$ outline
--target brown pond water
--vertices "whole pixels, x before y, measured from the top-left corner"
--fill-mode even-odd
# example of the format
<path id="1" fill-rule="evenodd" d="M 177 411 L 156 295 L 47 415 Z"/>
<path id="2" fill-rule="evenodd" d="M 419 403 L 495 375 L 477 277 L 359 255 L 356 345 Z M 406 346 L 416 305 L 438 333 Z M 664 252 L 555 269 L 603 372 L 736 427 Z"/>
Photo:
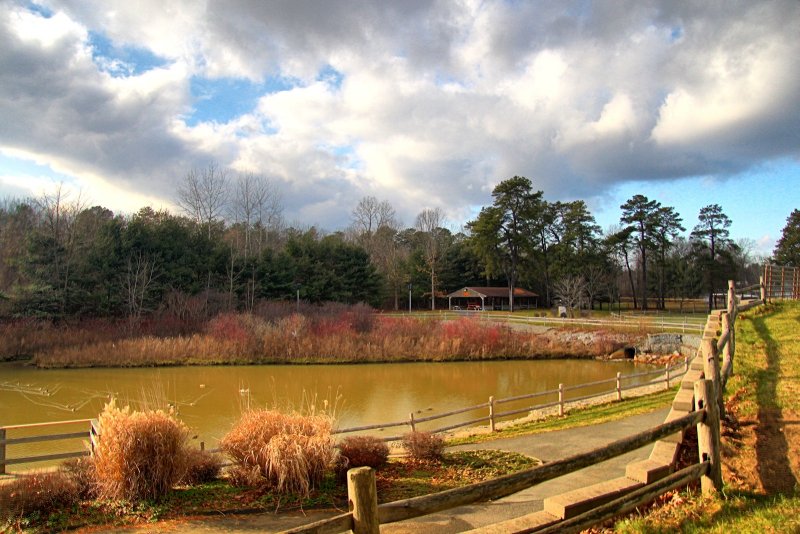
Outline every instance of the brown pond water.
<path id="1" fill-rule="evenodd" d="M 311 403 L 318 410 L 333 408 L 340 428 L 406 420 L 410 412 L 422 417 L 486 402 L 491 395 L 498 399 L 557 388 L 559 383 L 571 385 L 613 378 L 617 372 L 627 375 L 655 368 L 631 363 L 565 359 L 561 360 L 327 365 L 202 366 L 157 368 L 105 368 L 40 370 L 17 363 L 0 364 L 0 426 L 96 417 L 112 394 L 120 405 L 130 404 L 134 409 L 146 403 L 171 404 L 177 414 L 208 447 L 214 447 L 245 407 L 306 407 Z M 83 449 L 81 439 L 70 443 L 56 442 L 8 446 L 7 458 Z M 485 409 L 419 425 L 423 429 L 437 428 L 487 415 Z M 8 430 L 8 438 L 47 433 L 74 432 L 88 427 L 84 425 L 32 431 Z M 555 395 L 501 405 L 499 412 L 555 400 Z M 613 383 L 568 393 L 569 398 L 612 389 Z M 409 429 L 402 427 L 373 432 L 379 435 L 400 435 Z M 624 381 L 626 385 L 649 381 L 652 376 Z"/>

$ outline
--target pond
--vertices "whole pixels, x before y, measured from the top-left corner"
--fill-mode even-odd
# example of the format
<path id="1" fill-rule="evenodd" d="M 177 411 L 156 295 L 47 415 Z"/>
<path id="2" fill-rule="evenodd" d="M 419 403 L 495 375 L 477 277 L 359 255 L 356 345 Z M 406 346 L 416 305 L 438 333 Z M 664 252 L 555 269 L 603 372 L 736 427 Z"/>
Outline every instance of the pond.
<path id="1" fill-rule="evenodd" d="M 212 449 L 246 407 L 270 407 L 326 410 L 335 414 L 339 428 L 407 420 L 410 412 L 422 417 L 487 402 L 489 397 L 502 398 L 555 389 L 561 382 L 567 386 L 613 378 L 617 372 L 627 375 L 656 368 L 631 363 L 562 359 L 432 363 L 392 363 L 349 365 L 293 365 L 164 367 L 160 368 L 103 368 L 42 370 L 16 363 L 0 364 L 0 426 L 96 417 L 110 397 L 118 398 L 118 405 L 129 405 L 134 408 L 169 405 L 190 428 L 195 439 Z M 9 446 L 8 458 L 64 451 L 64 442 Z M 420 425 L 421 429 L 440 427 L 486 415 L 484 409 Z M 503 411 L 554 400 L 552 396 L 504 404 Z M 613 383 L 571 392 L 573 397 L 611 389 Z M 407 427 L 373 431 L 378 435 L 397 435 L 407 432 Z M 625 385 L 647 382 L 652 376 L 626 380 Z M 65 430 L 37 430 L 36 433 L 74 432 L 74 428 Z M 12 438 L 31 434 L 15 429 Z M 82 450 L 79 440 L 68 450 Z"/>

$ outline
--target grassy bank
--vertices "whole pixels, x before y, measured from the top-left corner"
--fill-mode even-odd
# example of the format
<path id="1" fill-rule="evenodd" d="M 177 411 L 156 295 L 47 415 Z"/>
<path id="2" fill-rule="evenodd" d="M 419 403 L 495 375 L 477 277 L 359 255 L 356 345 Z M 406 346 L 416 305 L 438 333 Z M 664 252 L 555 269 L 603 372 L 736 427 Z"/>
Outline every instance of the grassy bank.
<path id="1" fill-rule="evenodd" d="M 364 307 L 340 307 L 296 313 L 290 308 L 283 308 L 281 313 L 257 314 L 221 314 L 200 325 L 159 325 L 148 323 L 139 327 L 97 320 L 84 324 L 54 326 L 47 323 L 24 322 L 3 324 L 0 339 L 0 358 L 8 359 L 25 354 L 32 355 L 33 364 L 45 368 L 68 367 L 116 367 L 230 364 L 293 363 L 348 363 L 414 361 L 441 361 L 528 358 L 593 357 L 607 355 L 639 339 L 639 333 L 596 331 L 583 335 L 567 335 L 563 332 L 535 332 L 469 317 L 447 320 L 381 316 Z"/>
<path id="2" fill-rule="evenodd" d="M 726 410 L 730 417 L 722 432 L 723 492 L 711 497 L 704 497 L 696 490 L 671 493 L 662 499 L 661 504 L 643 516 L 627 518 L 616 523 L 613 530 L 621 532 L 800 532 L 800 425 L 800 341 L 797 331 L 800 320 L 800 303 L 786 301 L 740 315 L 736 328 L 735 375 L 729 381 L 726 393 Z"/>

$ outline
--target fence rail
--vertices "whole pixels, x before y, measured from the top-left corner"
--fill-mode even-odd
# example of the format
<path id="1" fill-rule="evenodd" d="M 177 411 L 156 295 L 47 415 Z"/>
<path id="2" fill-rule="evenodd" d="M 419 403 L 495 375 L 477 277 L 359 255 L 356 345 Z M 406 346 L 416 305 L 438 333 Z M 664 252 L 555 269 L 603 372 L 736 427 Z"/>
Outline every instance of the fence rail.
<path id="1" fill-rule="evenodd" d="M 72 420 L 15 425 L 8 425 L 0 427 L 0 475 L 5 474 L 7 465 L 14 465 L 49 461 L 81 457 L 89 455 L 89 450 L 36 455 L 21 457 L 9 458 L 7 452 L 9 446 L 51 441 L 61 441 L 85 438 L 91 441 L 91 419 Z M 88 429 L 77 432 L 66 432 L 28 436 L 13 438 L 9 437 L 9 431 L 28 431 L 57 426 L 70 426 L 72 425 L 87 425 Z"/>
<path id="2" fill-rule="evenodd" d="M 415 431 L 417 425 L 483 409 L 488 409 L 487 415 L 479 418 L 448 425 L 431 430 L 432 433 L 440 433 L 489 421 L 492 431 L 499 419 L 523 413 L 546 409 L 555 406 L 559 406 L 559 413 L 563 415 L 568 404 L 617 393 L 617 399 L 621 400 L 623 391 L 645 386 L 664 380 L 668 390 L 671 381 L 683 375 L 688 369 L 688 358 L 671 365 L 667 364 L 664 368 L 626 375 L 617 372 L 617 377 L 585 383 L 570 385 L 560 384 L 560 388 L 503 398 L 489 397 L 487 402 L 424 417 L 416 417 L 412 411 L 407 420 L 373 424 L 340 429 L 333 433 L 343 434 L 401 427 L 407 427 Z M 558 400 L 531 405 L 506 411 L 497 411 L 497 405 L 540 397 L 552 396 L 558 394 Z M 599 386 L 605 384 L 615 384 L 612 388 L 598 392 L 575 397 L 567 397 L 565 393 L 587 388 Z M 622 381 L 654 375 L 655 380 L 648 383 L 638 383 L 623 385 Z M 389 436 L 381 438 L 385 441 L 394 441 L 400 439 L 400 436 Z M 681 370 L 677 374 L 672 374 L 674 370 Z"/>
<path id="3" fill-rule="evenodd" d="M 613 315 L 611 319 L 571 318 L 519 315 L 504 313 L 463 310 L 459 311 L 425 312 L 414 312 L 411 316 L 418 319 L 433 318 L 448 320 L 470 317 L 483 321 L 553 327 L 576 326 L 602 327 L 620 329 L 654 329 L 666 332 L 672 332 L 689 333 L 702 331 L 702 323 L 693 319 L 682 318 L 681 320 L 661 315 L 633 315 L 627 314 Z M 402 317 L 410 316 L 407 312 L 391 312 L 383 315 L 389 316 Z"/>

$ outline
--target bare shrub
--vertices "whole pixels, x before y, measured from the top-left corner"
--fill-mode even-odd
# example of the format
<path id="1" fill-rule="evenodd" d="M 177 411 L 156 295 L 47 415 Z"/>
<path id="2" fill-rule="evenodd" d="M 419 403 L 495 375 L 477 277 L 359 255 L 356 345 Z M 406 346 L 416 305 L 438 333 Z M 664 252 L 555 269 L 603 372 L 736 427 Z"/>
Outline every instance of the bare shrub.
<path id="1" fill-rule="evenodd" d="M 357 467 L 366 466 L 378 469 L 387 463 L 389 454 L 389 448 L 387 444 L 379 438 L 374 436 L 350 436 L 343 439 L 339 445 L 340 458 L 344 460 L 340 464 L 342 469 L 347 469 Z"/>
<path id="2" fill-rule="evenodd" d="M 36 473 L 22 477 L 5 484 L 0 484 L 0 522 L 16 526 L 23 518 L 43 520 L 53 513 L 76 504 L 79 499 L 79 493 L 75 483 L 63 472 L 51 472 L 47 473 Z"/>
<path id="3" fill-rule="evenodd" d="M 161 410 L 131 411 L 129 407 L 118 409 L 112 400 L 99 416 L 100 434 L 95 451 L 95 464 L 99 496 L 115 499 L 125 499 L 133 501 L 149 499 L 159 500 L 183 477 L 186 470 L 188 430 L 185 425 Z"/>
<path id="4" fill-rule="evenodd" d="M 306 495 L 321 481 L 324 475 L 333 465 L 335 452 L 332 434 L 332 419 L 324 415 L 287 414 L 272 410 L 252 410 L 244 413 L 241 419 L 221 441 L 220 446 L 232 459 L 238 467 L 248 473 L 257 470 L 261 483 L 272 487 L 279 492 Z"/>
<path id="5" fill-rule="evenodd" d="M 443 458 L 444 452 L 444 439 L 440 436 L 429 432 L 419 431 L 414 431 L 404 435 L 402 439 L 402 446 L 414 460 L 423 461 L 439 461 Z"/>
<path id="6" fill-rule="evenodd" d="M 220 455 L 197 449 L 190 448 L 187 452 L 187 468 L 181 482 L 188 485 L 200 484 L 212 481 L 219 477 L 222 466 L 222 459 Z"/>

